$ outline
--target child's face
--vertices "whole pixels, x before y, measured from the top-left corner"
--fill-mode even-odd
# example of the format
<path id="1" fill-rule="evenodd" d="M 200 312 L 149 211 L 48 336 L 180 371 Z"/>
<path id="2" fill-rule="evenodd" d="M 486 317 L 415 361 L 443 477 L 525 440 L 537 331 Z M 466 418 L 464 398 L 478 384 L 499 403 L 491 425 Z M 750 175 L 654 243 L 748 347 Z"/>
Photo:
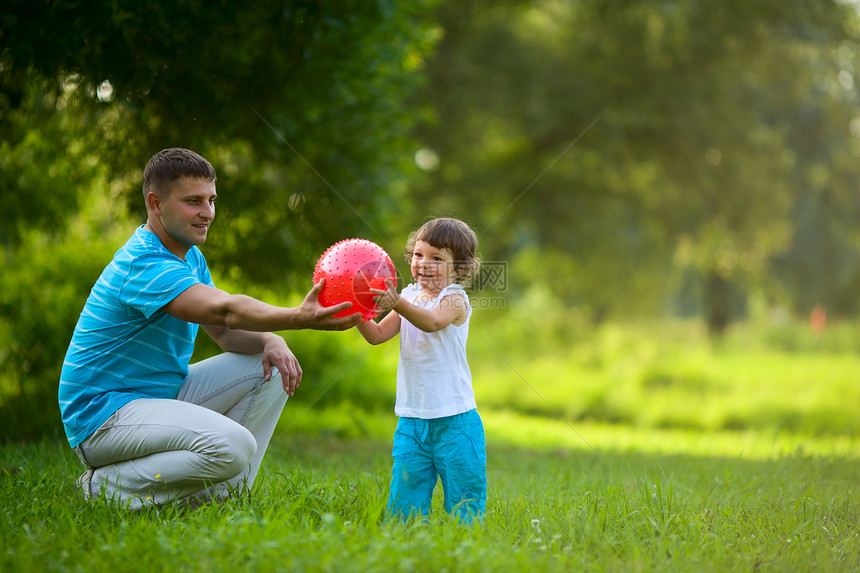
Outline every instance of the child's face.
<path id="1" fill-rule="evenodd" d="M 416 240 L 411 261 L 411 274 L 421 288 L 426 291 L 437 293 L 455 281 L 456 276 L 452 251 L 447 248 L 439 249 L 421 240 Z"/>

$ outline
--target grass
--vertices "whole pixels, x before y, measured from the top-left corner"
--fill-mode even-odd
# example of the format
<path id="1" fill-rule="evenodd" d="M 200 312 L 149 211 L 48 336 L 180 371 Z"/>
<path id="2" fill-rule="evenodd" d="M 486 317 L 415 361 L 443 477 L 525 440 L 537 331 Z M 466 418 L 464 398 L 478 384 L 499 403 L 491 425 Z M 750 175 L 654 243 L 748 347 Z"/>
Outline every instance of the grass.
<path id="1" fill-rule="evenodd" d="M 774 329 L 763 332 L 760 326 L 737 325 L 722 343 L 710 342 L 696 322 L 679 322 L 667 325 L 607 325 L 576 341 L 574 332 L 562 335 L 556 347 L 546 348 L 529 344 L 517 344 L 503 336 L 494 322 L 485 327 L 478 321 L 469 337 L 475 390 L 479 405 L 496 408 L 513 408 L 522 413 L 563 418 L 571 422 L 596 421 L 637 427 L 694 429 L 704 431 L 749 429 L 774 432 L 781 430 L 814 435 L 860 435 L 860 419 L 844 404 L 860 402 L 860 386 L 856 382 L 860 366 L 860 352 L 848 346 L 849 333 L 860 339 L 860 328 L 841 328 L 814 338 L 795 325 L 778 335 Z M 802 343 L 796 341 L 804 335 L 810 338 Z"/>
<path id="2" fill-rule="evenodd" d="M 6 470 L 0 478 L 2 553 L 0 567 L 3 571 L 145 571 L 169 569 L 195 571 L 249 570 L 260 571 L 556 571 L 561 569 L 612 571 L 852 571 L 860 567 L 860 509 L 856 488 L 860 478 L 857 441 L 752 433 L 643 430 L 585 423 L 574 430 L 566 423 L 489 410 L 484 416 L 488 432 L 490 497 L 485 521 L 469 528 L 449 518 L 440 507 L 426 523 L 389 523 L 383 517 L 390 467 L 389 440 L 381 434 L 394 428 L 389 414 L 362 414 L 372 433 L 359 439 L 324 432 L 308 433 L 316 412 L 307 409 L 279 426 L 255 491 L 222 504 L 191 511 L 169 507 L 134 513 L 84 503 L 73 492 L 72 482 L 81 467 L 69 449 L 52 441 L 2 447 Z"/>
<path id="3" fill-rule="evenodd" d="M 571 424 L 595 422 L 654 429 L 786 431 L 798 434 L 860 436 L 860 418 L 843 406 L 847 403 L 860 403 L 860 385 L 855 383 L 860 367 L 860 348 L 851 347 L 852 337 L 860 340 L 860 326 L 837 328 L 817 337 L 804 332 L 802 325 L 778 331 L 737 324 L 722 343 L 710 342 L 698 323 L 687 321 L 658 324 L 609 324 L 597 329 L 560 331 L 554 343 L 535 334 L 527 326 L 512 335 L 503 321 L 478 316 L 470 328 L 469 357 L 478 404 L 485 408 L 510 410 L 526 415 L 562 418 Z M 356 334 L 303 333 L 291 338 L 291 345 L 307 366 L 304 381 L 295 401 L 307 406 L 330 408 L 346 402 L 345 415 L 357 405 L 362 409 L 392 411 L 398 351 L 396 343 L 371 348 Z"/>
<path id="4" fill-rule="evenodd" d="M 431 519 L 403 524 L 384 519 L 390 468 L 390 441 L 396 421 L 391 411 L 396 345 L 372 349 L 354 337 L 311 334 L 290 341 L 306 368 L 302 389 L 285 409 L 254 491 L 219 505 L 207 505 L 195 511 L 166 506 L 137 513 L 81 501 L 72 488 L 81 464 L 64 444 L 50 440 L 0 445 L 0 571 L 409 571 L 857 571 L 860 567 L 860 419 L 852 414 L 860 393 L 855 381 L 860 368 L 858 328 L 838 325 L 821 337 L 800 329 L 735 327 L 721 344 L 710 343 L 694 323 L 610 326 L 586 332 L 562 331 L 568 326 L 557 320 L 558 336 L 523 339 L 526 327 L 506 331 L 504 324 L 476 321 L 470 341 L 470 361 L 488 440 L 489 501 L 484 521 L 470 528 L 445 515 L 438 490 Z"/>

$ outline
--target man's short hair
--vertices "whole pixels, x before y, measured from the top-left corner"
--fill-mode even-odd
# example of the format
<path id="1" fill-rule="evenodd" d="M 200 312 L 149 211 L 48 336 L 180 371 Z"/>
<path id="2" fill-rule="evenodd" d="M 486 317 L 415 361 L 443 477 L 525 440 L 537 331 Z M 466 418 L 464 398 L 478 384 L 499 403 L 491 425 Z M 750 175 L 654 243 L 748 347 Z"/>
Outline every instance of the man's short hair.
<path id="1" fill-rule="evenodd" d="M 168 148 L 157 153 L 150 159 L 145 168 L 143 179 L 143 193 L 145 198 L 151 190 L 157 193 L 169 193 L 173 183 L 178 179 L 185 178 L 205 179 L 211 182 L 216 180 L 215 170 L 207 160 L 195 152 L 181 148 Z"/>

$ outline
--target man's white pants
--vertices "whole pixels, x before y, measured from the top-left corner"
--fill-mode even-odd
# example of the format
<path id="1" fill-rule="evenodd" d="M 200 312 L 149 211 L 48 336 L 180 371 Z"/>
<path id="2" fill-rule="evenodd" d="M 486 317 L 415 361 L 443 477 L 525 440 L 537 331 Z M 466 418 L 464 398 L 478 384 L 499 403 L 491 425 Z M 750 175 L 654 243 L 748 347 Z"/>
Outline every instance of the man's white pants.
<path id="1" fill-rule="evenodd" d="M 252 486 L 271 437 L 287 398 L 279 373 L 273 368 L 273 378 L 265 382 L 261 356 L 225 353 L 189 366 L 188 376 L 175 399 L 137 399 L 123 406 L 75 450 L 92 474 L 81 485 L 87 497 L 104 494 L 110 499 L 137 508 L 191 497 L 196 500 L 223 499 L 235 490 Z"/>

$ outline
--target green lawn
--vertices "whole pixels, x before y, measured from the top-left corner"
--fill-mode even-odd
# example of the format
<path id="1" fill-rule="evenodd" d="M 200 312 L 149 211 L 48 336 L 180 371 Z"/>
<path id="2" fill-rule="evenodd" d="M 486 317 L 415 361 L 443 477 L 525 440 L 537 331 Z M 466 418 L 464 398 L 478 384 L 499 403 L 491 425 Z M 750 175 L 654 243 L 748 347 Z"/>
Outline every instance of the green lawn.
<path id="1" fill-rule="evenodd" d="M 353 410 L 351 426 L 308 433 L 316 420 L 345 419 L 342 409 L 293 411 L 288 408 L 272 444 L 257 487 L 251 495 L 193 511 L 165 508 L 135 514 L 84 503 L 73 494 L 72 482 L 81 467 L 69 448 L 53 442 L 2 447 L 5 471 L 0 478 L 2 553 L 0 571 L 133 571 L 172 570 L 209 571 L 245 570 L 262 571 L 548 571 L 571 570 L 626 571 L 855 571 L 860 565 L 860 507 L 856 490 L 860 481 L 860 444 L 849 438 L 818 439 L 784 434 L 660 430 L 543 420 L 505 412 L 484 412 L 488 438 L 490 496 L 485 522 L 473 527 L 460 526 L 439 510 L 427 523 L 388 523 L 383 519 L 390 465 L 388 433 L 395 422 L 390 414 L 366 414 Z M 361 439 L 337 436 L 363 426 L 370 433 Z"/>
<path id="2" fill-rule="evenodd" d="M 353 336 L 304 334 L 291 344 L 305 364 L 305 379 L 297 397 L 289 400 L 253 493 L 193 511 L 169 507 L 131 513 L 78 499 L 71 484 L 83 468 L 69 448 L 57 441 L 0 445 L 0 534 L 3 540 L 0 571 L 502 571 L 860 571 L 860 417 L 855 415 L 860 398 L 860 328 L 848 325 L 815 337 L 801 327 L 749 330 L 737 326 L 724 341 L 713 343 L 693 323 L 614 327 L 523 340 L 523 329 L 476 321 L 470 341 L 470 361 L 488 440 L 489 501 L 483 523 L 464 527 L 443 513 L 439 496 L 430 520 L 406 524 L 384 520 L 390 468 L 390 441 L 396 422 L 391 410 L 397 345 L 371 348 Z"/>
<path id="3" fill-rule="evenodd" d="M 514 409 L 523 413 L 576 420 L 592 420 L 640 427 L 693 429 L 706 431 L 751 429 L 821 435 L 860 435 L 860 418 L 845 404 L 860 404 L 860 351 L 847 347 L 852 340 L 860 340 L 860 329 L 853 327 L 797 342 L 805 330 L 795 326 L 778 335 L 740 324 L 723 343 L 710 342 L 695 324 L 680 322 L 674 325 L 608 325 L 589 334 L 585 340 L 576 340 L 573 332 L 558 337 L 565 342 L 553 347 L 530 344 L 516 345 L 499 333 L 496 325 L 476 325 L 469 344 L 479 406 Z"/>

